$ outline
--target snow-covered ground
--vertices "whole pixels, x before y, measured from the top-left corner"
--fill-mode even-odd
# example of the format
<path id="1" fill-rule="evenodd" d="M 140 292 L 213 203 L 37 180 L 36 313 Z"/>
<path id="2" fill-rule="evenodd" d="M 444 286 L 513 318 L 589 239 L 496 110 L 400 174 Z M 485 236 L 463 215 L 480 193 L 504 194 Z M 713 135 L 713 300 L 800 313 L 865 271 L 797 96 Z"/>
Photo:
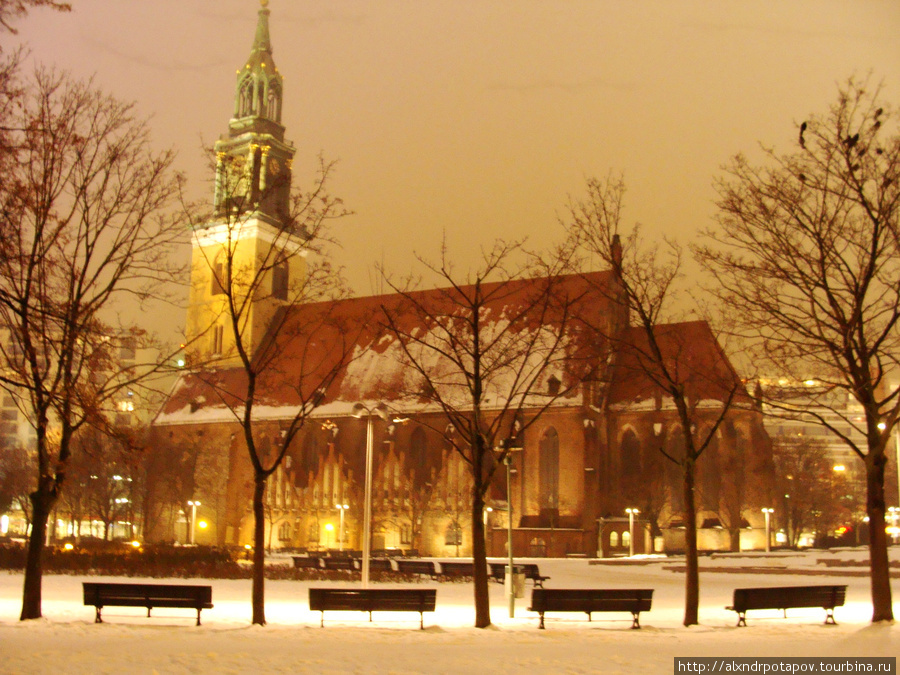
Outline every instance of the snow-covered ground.
<path id="1" fill-rule="evenodd" d="M 425 631 L 419 631 L 417 613 L 377 613 L 371 625 L 363 613 L 326 613 L 324 629 L 319 627 L 319 613 L 308 610 L 308 586 L 330 585 L 324 582 L 268 581 L 266 587 L 267 627 L 250 626 L 250 581 L 217 580 L 184 582 L 212 584 L 214 609 L 202 611 L 203 626 L 196 628 L 192 611 L 158 609 L 150 620 L 137 608 L 105 608 L 103 624 L 94 624 L 94 608 L 83 606 L 81 584 L 87 577 L 46 575 L 43 583 L 43 620 L 19 623 L 22 575 L 0 573 L 0 673 L 546 673 L 672 673 L 675 656 L 900 656 L 900 625 L 872 625 L 869 581 L 864 568 L 849 566 L 867 558 L 863 549 L 852 551 L 727 555 L 701 559 L 700 626 L 683 628 L 683 560 L 672 558 L 593 564 L 587 560 L 535 560 L 553 588 L 655 588 L 652 611 L 641 616 L 642 630 L 631 630 L 627 614 L 597 614 L 589 624 L 583 614 L 548 614 L 546 630 L 538 631 L 536 614 L 529 612 L 530 582 L 511 620 L 501 585 L 491 583 L 492 628 L 485 630 L 474 629 L 471 584 L 422 582 L 437 589 L 437 612 L 425 614 Z M 749 612 L 747 628 L 736 628 L 736 614 L 727 610 L 735 587 L 815 584 L 847 583 L 847 604 L 835 611 L 838 626 L 825 626 L 823 609 L 792 609 L 784 619 L 779 612 Z M 895 614 L 900 615 L 900 583 L 894 578 Z M 847 567 L 826 567 L 820 559 L 847 560 Z M 891 560 L 900 560 L 900 547 L 892 547 Z"/>

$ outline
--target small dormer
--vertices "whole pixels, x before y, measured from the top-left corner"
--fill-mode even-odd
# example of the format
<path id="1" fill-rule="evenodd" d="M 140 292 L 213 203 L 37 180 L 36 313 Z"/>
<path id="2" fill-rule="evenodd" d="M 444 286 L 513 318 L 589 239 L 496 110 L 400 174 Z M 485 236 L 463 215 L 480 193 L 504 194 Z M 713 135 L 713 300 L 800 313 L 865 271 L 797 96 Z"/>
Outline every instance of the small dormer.
<path id="1" fill-rule="evenodd" d="M 558 396 L 560 392 L 561 380 L 555 375 L 551 375 L 547 381 L 547 391 L 549 396 Z"/>

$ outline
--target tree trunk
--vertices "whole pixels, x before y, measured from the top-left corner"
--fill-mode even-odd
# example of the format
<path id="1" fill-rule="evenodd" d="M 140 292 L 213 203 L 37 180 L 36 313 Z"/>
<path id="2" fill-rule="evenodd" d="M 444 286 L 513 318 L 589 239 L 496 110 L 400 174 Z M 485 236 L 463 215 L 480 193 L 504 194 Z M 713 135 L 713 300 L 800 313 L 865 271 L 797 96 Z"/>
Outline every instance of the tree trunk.
<path id="1" fill-rule="evenodd" d="M 264 478 L 256 477 L 253 499 L 254 527 L 254 542 L 252 580 L 252 624 L 266 625 L 265 614 L 264 566 L 265 558 L 265 518 L 264 499 L 266 482 Z"/>
<path id="2" fill-rule="evenodd" d="M 686 460 L 684 466 L 684 478 L 683 482 L 685 511 L 685 561 L 686 565 L 685 578 L 685 610 L 683 624 L 689 626 L 698 624 L 699 588 L 699 574 L 696 515 L 694 488 L 694 464 L 692 460 Z"/>
<path id="3" fill-rule="evenodd" d="M 474 575 L 475 627 L 484 628 L 491 625 L 485 539 L 483 515 L 484 511 L 484 500 L 481 488 L 477 480 L 474 489 L 471 517 L 472 527 L 472 542 Z"/>
<path id="4" fill-rule="evenodd" d="M 42 617 L 42 559 L 47 531 L 48 520 L 55 502 L 55 498 L 49 486 L 43 486 L 43 491 L 40 487 L 29 496 L 32 504 L 31 533 L 28 544 L 25 567 L 22 608 L 20 620 L 38 619 Z"/>
<path id="5" fill-rule="evenodd" d="M 867 484 L 867 501 L 866 508 L 870 526 L 870 541 L 869 546 L 871 571 L 870 575 L 873 611 L 872 622 L 893 621 L 892 603 L 887 546 L 887 536 L 884 524 L 886 508 L 884 493 L 885 458 L 883 452 L 875 453 L 871 448 L 865 460 Z"/>
<path id="6" fill-rule="evenodd" d="M 740 552 L 740 528 L 736 527 L 729 528 L 730 548 L 730 552 Z"/>

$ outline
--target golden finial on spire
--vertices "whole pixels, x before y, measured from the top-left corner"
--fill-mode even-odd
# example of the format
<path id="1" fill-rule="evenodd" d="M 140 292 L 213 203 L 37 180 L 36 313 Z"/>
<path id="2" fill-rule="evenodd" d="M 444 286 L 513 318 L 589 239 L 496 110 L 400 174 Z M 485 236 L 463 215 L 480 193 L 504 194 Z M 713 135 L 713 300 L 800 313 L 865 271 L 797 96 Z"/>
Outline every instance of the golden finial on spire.
<path id="1" fill-rule="evenodd" d="M 269 0 L 260 0 L 261 4 L 262 7 L 265 8 L 268 6 L 269 2 Z"/>

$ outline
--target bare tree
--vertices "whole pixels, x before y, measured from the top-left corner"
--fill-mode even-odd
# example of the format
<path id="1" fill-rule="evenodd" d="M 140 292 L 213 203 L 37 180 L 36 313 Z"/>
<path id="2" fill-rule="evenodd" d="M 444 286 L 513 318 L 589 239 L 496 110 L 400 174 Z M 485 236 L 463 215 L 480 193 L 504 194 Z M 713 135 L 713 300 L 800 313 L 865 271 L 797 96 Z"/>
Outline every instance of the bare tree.
<path id="1" fill-rule="evenodd" d="M 684 626 L 698 624 L 699 580 L 695 486 L 697 463 L 713 442 L 736 397 L 742 390 L 741 382 L 724 357 L 708 368 L 701 369 L 694 359 L 690 335 L 665 322 L 676 312 L 678 284 L 682 271 L 682 250 L 676 241 L 666 239 L 662 249 L 656 245 L 644 245 L 639 226 L 635 225 L 623 239 L 620 232 L 625 185 L 622 179 L 610 176 L 606 181 L 588 180 L 586 199 L 570 204 L 568 228 L 574 246 L 585 254 L 601 261 L 612 270 L 618 282 L 614 287 L 616 296 L 611 298 L 625 305 L 636 330 L 604 335 L 621 357 L 612 367 L 632 369 L 635 375 L 651 382 L 675 409 L 680 443 L 661 448 L 666 458 L 681 469 L 686 534 L 686 573 Z"/>
<path id="2" fill-rule="evenodd" d="M 814 514 L 830 512 L 830 497 L 833 487 L 828 480 L 832 469 L 823 444 L 806 438 L 778 436 L 774 440 L 774 459 L 776 466 L 776 480 L 782 502 L 778 511 L 784 525 L 788 546 L 797 547 L 802 533 L 812 531 L 818 534 L 821 518 L 817 519 Z"/>
<path id="3" fill-rule="evenodd" d="M 254 540 L 252 594 L 252 623 L 265 625 L 264 572 L 266 510 L 265 501 L 267 480 L 280 467 L 291 444 L 347 361 L 360 326 L 343 326 L 335 313 L 335 301 L 347 294 L 340 272 L 331 265 L 327 252 L 329 223 L 348 214 L 341 200 L 329 194 L 327 183 L 335 165 L 320 160 L 318 174 L 310 191 L 293 190 L 280 222 L 274 225 L 260 214 L 271 210 L 290 187 L 289 175 L 279 176 L 263 187 L 258 173 L 249 172 L 242 156 L 226 156 L 217 183 L 219 199 L 215 213 L 194 218 L 195 229 L 214 228 L 219 233 L 216 247 L 196 247 L 200 254 L 198 265 L 211 276 L 220 310 L 210 323 L 210 330 L 222 325 L 224 336 L 212 335 L 214 348 L 204 355 L 195 351 L 193 376 L 200 379 L 240 427 L 253 473 Z M 259 408 L 269 402 L 273 391 L 286 392 L 294 402 L 275 435 L 260 423 Z M 258 225 L 267 232 L 265 244 L 248 251 L 246 232 Z M 306 260 L 299 273 L 291 274 L 292 262 Z"/>
<path id="4" fill-rule="evenodd" d="M 8 163 L 0 187 L 0 226 L 4 235 L 4 255 L 0 257 L 0 323 L 10 334 L 9 342 L 0 343 L 0 385 L 24 400 L 36 435 L 37 488 L 32 494 L 33 525 L 28 547 L 21 619 L 41 617 L 41 556 L 49 518 L 65 481 L 75 432 L 87 422 L 97 423 L 114 408 L 113 401 L 126 387 L 135 387 L 142 374 L 116 366 L 118 349 L 137 334 L 131 328 L 115 326 L 108 320 L 120 299 L 131 303 L 150 300 L 174 272 L 169 251 L 183 237 L 183 228 L 162 214 L 179 192 L 180 181 L 171 173 L 172 153 L 152 154 L 146 125 L 133 117 L 132 107 L 102 93 L 90 83 L 77 82 L 52 71 L 38 70 L 2 124 L 11 131 L 13 160 Z M 151 364 L 143 375 L 157 369 Z"/>
<path id="5" fill-rule="evenodd" d="M 46 7 L 61 11 L 71 11 L 71 4 L 54 0 L 0 0 L 0 31 L 4 31 L 15 34 L 17 32 L 12 23 L 14 19 L 21 18 L 25 16 L 30 8 L 42 7 Z"/>
<path id="6" fill-rule="evenodd" d="M 888 457 L 885 450 L 900 415 L 900 389 L 890 390 L 887 378 L 900 369 L 900 189 L 900 145 L 895 112 L 879 101 L 880 87 L 852 79 L 840 88 L 838 99 L 826 116 L 813 116 L 801 124 L 794 151 L 781 157 L 772 149 L 764 149 L 767 166 L 757 167 L 741 154 L 732 159 L 718 183 L 719 229 L 708 231 L 705 245 L 698 250 L 702 263 L 715 275 L 716 293 L 734 312 L 734 325 L 755 347 L 757 361 L 773 365 L 779 373 L 800 382 L 814 380 L 821 395 L 813 394 L 812 406 L 828 410 L 828 415 L 774 401 L 770 404 L 793 416 L 802 412 L 843 439 L 865 465 L 867 480 L 867 513 L 872 525 L 885 521 L 884 475 Z M 893 618 L 885 528 L 873 525 L 870 540 L 873 622 Z M 834 404 L 833 391 L 845 391 L 862 407 L 862 422 Z M 866 440 L 860 444 L 846 432 L 847 424 Z"/>
<path id="7" fill-rule="evenodd" d="M 35 474 L 30 455 L 23 447 L 17 445 L 0 448 L 0 511 L 5 511 L 10 506 L 14 504 L 21 510 L 25 517 L 28 525 L 31 520 L 31 509 L 28 495 L 34 490 Z"/>
<path id="8" fill-rule="evenodd" d="M 499 242 L 484 253 L 480 267 L 466 275 L 456 273 L 444 248 L 438 265 L 419 260 L 449 286 L 429 292 L 409 290 L 415 284 L 385 280 L 398 294 L 382 304 L 386 329 L 399 343 L 409 385 L 404 395 L 413 409 L 440 414 L 440 421 L 426 415 L 416 419 L 440 434 L 466 465 L 472 481 L 469 508 L 474 564 L 475 627 L 490 626 L 484 514 L 486 495 L 495 474 L 511 450 L 507 441 L 518 437 L 557 400 L 579 386 L 584 375 L 568 341 L 572 304 L 581 299 L 553 273 L 530 266 L 516 266 L 515 259 L 524 253 L 521 244 Z M 547 379 L 557 374 L 562 384 L 556 391 L 547 394 Z"/>
<path id="9" fill-rule="evenodd" d="M 82 483 L 75 498 L 83 502 L 79 504 L 91 519 L 96 519 L 104 524 L 103 539 L 111 539 L 113 524 L 128 515 L 131 510 L 129 506 L 133 500 L 132 479 L 126 448 L 106 430 L 83 426 L 73 439 L 73 467 L 79 465 Z M 70 482 L 63 491 L 63 503 L 67 502 L 66 495 L 74 485 Z"/>

